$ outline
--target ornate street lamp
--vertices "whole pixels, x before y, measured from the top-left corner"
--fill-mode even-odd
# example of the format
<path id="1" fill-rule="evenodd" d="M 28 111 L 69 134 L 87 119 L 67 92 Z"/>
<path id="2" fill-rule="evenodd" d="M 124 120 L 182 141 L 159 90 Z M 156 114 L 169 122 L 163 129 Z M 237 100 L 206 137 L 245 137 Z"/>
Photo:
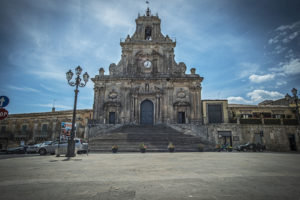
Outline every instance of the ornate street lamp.
<path id="1" fill-rule="evenodd" d="M 293 88 L 291 91 L 293 95 L 296 107 L 296 116 L 298 121 L 298 125 L 300 125 L 300 121 L 299 112 L 298 102 L 297 89 Z"/>
<path id="2" fill-rule="evenodd" d="M 70 86 L 76 86 L 76 89 L 74 90 L 75 94 L 74 104 L 73 113 L 72 123 L 71 134 L 68 141 L 67 157 L 74 157 L 75 155 L 75 140 L 74 142 L 75 131 L 76 113 L 77 99 L 78 91 L 79 93 L 78 87 L 84 87 L 86 84 L 89 78 L 89 76 L 87 72 L 84 73 L 83 76 L 84 83 L 81 83 L 81 80 L 80 75 L 82 71 L 82 69 L 79 65 L 75 70 L 75 72 L 77 76 L 75 79 L 75 82 L 72 82 L 71 80 L 73 76 L 73 73 L 70 69 L 66 74 L 66 78 Z"/>

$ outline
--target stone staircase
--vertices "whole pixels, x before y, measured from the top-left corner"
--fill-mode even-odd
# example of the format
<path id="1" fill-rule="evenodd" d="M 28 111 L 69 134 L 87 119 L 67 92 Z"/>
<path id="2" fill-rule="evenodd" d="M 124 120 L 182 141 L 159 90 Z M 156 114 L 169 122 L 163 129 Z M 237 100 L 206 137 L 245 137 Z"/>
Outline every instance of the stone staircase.
<path id="1" fill-rule="evenodd" d="M 119 152 L 139 152 L 139 144 L 144 143 L 147 147 L 147 152 L 166 152 L 168 151 L 167 147 L 170 141 L 175 145 L 175 151 L 179 152 L 182 151 L 187 152 L 198 151 L 198 144 L 206 144 L 207 142 L 203 138 L 191 135 L 184 134 L 179 131 L 165 125 L 156 125 L 152 126 L 140 125 L 125 125 L 104 134 L 100 134 L 96 137 L 90 139 L 89 145 L 90 151 L 105 152 L 110 152 L 112 145 L 116 144 L 119 148 Z"/>

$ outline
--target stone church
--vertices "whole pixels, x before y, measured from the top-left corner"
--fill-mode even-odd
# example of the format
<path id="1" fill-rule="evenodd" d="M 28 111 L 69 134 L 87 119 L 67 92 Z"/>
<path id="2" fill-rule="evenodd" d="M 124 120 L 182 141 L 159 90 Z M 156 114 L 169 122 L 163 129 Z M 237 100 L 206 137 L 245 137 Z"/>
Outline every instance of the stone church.
<path id="1" fill-rule="evenodd" d="M 128 35 L 126 39 L 120 43 L 122 50 L 121 60 L 117 64 L 113 63 L 109 65 L 109 75 L 105 75 L 103 67 L 99 71 L 99 75 L 92 79 L 95 85 L 94 90 L 94 103 L 93 108 L 94 112 L 93 119 L 98 121 L 102 124 L 142 124 L 151 125 L 169 123 L 178 123 L 182 124 L 187 123 L 202 124 L 201 109 L 201 82 L 204 79 L 197 74 L 195 68 L 191 69 L 188 75 L 186 71 L 186 66 L 184 62 L 177 63 L 174 58 L 174 49 L 176 45 L 176 41 L 172 40 L 168 35 L 163 35 L 161 31 L 161 21 L 159 17 L 151 15 L 149 7 L 143 17 L 139 15 L 136 21 L 136 28 L 135 33 L 131 36 Z"/>

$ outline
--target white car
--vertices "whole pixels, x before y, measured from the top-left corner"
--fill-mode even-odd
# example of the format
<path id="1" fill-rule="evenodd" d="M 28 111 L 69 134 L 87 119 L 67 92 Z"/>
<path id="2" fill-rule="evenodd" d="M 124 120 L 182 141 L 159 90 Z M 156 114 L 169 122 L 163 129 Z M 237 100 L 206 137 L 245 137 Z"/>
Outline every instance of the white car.
<path id="1" fill-rule="evenodd" d="M 56 153 L 62 154 L 66 154 L 67 153 L 67 149 L 68 145 L 67 140 L 66 142 L 62 142 L 58 143 L 58 141 L 48 144 L 44 144 L 39 147 L 38 152 L 41 155 L 45 155 L 49 153 L 53 155 Z M 82 149 L 82 143 L 80 138 L 74 138 L 75 142 L 75 154 L 78 150 Z"/>
<path id="2" fill-rule="evenodd" d="M 43 143 L 41 143 L 37 144 L 31 145 L 26 148 L 26 152 L 29 153 L 37 153 L 39 148 L 42 144 Z"/>

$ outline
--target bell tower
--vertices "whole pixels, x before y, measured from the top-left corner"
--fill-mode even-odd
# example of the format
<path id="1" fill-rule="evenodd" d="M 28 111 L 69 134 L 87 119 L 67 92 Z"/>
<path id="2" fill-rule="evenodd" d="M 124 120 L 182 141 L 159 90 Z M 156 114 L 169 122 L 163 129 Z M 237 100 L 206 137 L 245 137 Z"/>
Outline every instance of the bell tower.
<path id="1" fill-rule="evenodd" d="M 174 49 L 176 45 L 176 41 L 171 40 L 168 35 L 164 36 L 161 31 L 161 20 L 157 15 L 153 16 L 150 11 L 149 6 L 143 16 L 139 14 L 137 19 L 135 20 L 136 24 L 136 29 L 133 35 L 131 36 L 128 35 L 125 40 L 120 43 L 122 50 L 122 57 L 120 62 L 118 65 L 112 64 L 110 68 L 110 74 L 113 75 L 132 76 L 132 75 L 141 77 L 145 76 L 149 77 L 155 77 L 168 74 L 172 74 L 177 68 L 177 64 L 174 59 Z"/>

